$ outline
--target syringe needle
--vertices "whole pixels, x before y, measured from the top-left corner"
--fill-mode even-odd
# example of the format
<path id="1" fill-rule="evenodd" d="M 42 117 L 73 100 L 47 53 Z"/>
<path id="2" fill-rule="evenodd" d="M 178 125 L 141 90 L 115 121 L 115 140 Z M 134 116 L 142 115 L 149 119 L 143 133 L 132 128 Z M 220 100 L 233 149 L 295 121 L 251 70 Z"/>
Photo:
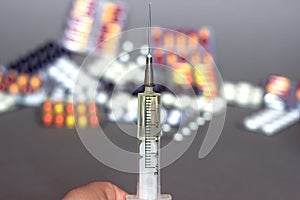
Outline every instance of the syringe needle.
<path id="1" fill-rule="evenodd" d="M 148 19 L 149 17 L 148 22 L 148 54 L 151 54 L 150 50 L 151 38 L 151 28 L 152 24 L 151 19 L 152 21 L 151 6 L 151 2 L 149 2 L 149 14 Z"/>
<path id="2" fill-rule="evenodd" d="M 152 63 L 151 46 L 150 48 L 151 42 L 151 2 L 149 2 L 149 12 L 148 29 L 148 53 L 146 59 L 146 66 L 145 73 L 144 86 L 147 87 L 152 87 L 154 86 L 153 81 L 153 74 Z"/>

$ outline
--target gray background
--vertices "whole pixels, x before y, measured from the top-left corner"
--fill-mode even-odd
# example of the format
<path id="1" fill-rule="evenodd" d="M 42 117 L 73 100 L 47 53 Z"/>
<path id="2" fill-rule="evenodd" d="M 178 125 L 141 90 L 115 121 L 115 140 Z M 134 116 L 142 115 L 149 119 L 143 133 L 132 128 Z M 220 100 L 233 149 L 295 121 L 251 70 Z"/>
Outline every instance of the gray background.
<path id="1" fill-rule="evenodd" d="M 297 199 L 300 195 L 299 187 L 300 181 L 300 146 L 299 123 L 278 135 L 270 138 L 248 133 L 239 128 L 240 119 L 254 111 L 245 109 L 229 108 L 226 123 L 220 140 L 211 154 L 203 160 L 199 160 L 197 156 L 205 128 L 201 128 L 196 140 L 186 154 L 172 165 L 162 171 L 162 191 L 173 194 L 174 199 L 262 199 Z M 153 24 L 168 28 L 184 27 L 189 28 L 197 28 L 203 25 L 209 25 L 214 29 L 217 44 L 218 66 L 224 79 L 231 81 L 245 80 L 255 84 L 261 83 L 267 75 L 275 73 L 284 75 L 294 80 L 299 80 L 300 74 L 299 66 L 300 24 L 299 2 L 295 0 L 272 0 L 257 1 L 231 0 L 191 1 L 152 0 L 153 8 Z M 96 180 L 109 180 L 131 193 L 135 192 L 136 175 L 123 173 L 105 167 L 91 156 L 84 148 L 75 132 L 67 130 L 45 129 L 39 125 L 36 110 L 31 108 L 0 116 L 1 137 L 0 148 L 0 199 L 59 199 L 68 189 Z M 69 6 L 71 1 L 53 0 L 49 1 L 31 0 L 0 0 L 0 63 L 5 64 L 19 57 L 48 39 L 56 39 L 60 37 Z M 127 0 L 130 12 L 126 29 L 146 26 L 147 18 L 147 1 Z M 113 133 L 119 131 L 112 125 L 107 125 L 106 129 Z"/>

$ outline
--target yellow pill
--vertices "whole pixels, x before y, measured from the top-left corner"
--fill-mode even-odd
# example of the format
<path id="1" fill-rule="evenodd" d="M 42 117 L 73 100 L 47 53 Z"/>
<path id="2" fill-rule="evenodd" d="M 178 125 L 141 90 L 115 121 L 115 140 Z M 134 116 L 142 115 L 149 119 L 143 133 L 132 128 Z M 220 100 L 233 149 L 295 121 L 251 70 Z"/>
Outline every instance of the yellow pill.
<path id="1" fill-rule="evenodd" d="M 57 114 L 59 114 L 63 113 L 64 109 L 63 103 L 59 102 L 55 104 L 54 107 L 54 112 Z"/>
<path id="2" fill-rule="evenodd" d="M 11 84 L 9 87 L 9 91 L 11 94 L 15 94 L 19 93 L 19 86 L 15 83 Z"/>
<path id="3" fill-rule="evenodd" d="M 81 128 L 83 128 L 87 126 L 88 120 L 86 116 L 79 116 L 77 122 L 78 126 Z"/>
<path id="4" fill-rule="evenodd" d="M 31 76 L 30 83 L 31 87 L 35 90 L 38 89 L 41 85 L 41 78 L 37 75 L 32 77 Z"/>
<path id="5" fill-rule="evenodd" d="M 86 113 L 86 111 L 87 109 L 85 104 L 81 103 L 79 105 L 78 103 L 77 110 L 78 114 L 82 114 Z"/>
<path id="6" fill-rule="evenodd" d="M 66 116 L 66 121 L 65 121 L 67 129 L 68 128 L 74 128 L 75 124 L 75 119 L 73 115 L 70 115 Z"/>
<path id="7" fill-rule="evenodd" d="M 22 88 L 26 86 L 28 81 L 28 75 L 24 74 L 22 75 L 20 75 L 17 80 L 17 82 L 20 88 Z"/>

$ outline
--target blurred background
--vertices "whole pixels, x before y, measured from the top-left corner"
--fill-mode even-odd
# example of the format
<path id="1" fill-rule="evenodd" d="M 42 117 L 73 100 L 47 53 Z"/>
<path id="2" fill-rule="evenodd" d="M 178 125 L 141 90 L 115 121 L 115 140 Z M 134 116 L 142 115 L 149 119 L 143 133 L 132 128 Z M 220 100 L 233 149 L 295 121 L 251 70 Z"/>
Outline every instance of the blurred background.
<path id="1" fill-rule="evenodd" d="M 262 1 L 258 2 L 254 1 L 232 1 L 226 2 L 218 0 L 208 1 L 200 1 L 192 0 L 187 3 L 177 1 L 173 2 L 166 1 L 162 2 L 157 2 L 153 0 L 153 25 L 174 29 L 178 27 L 189 28 L 196 28 L 206 25 L 213 27 L 216 36 L 218 52 L 219 67 L 222 72 L 224 79 L 234 80 L 259 81 L 272 72 L 287 76 L 292 79 L 296 79 L 300 76 L 296 73 L 299 60 L 297 49 L 299 42 L 297 39 L 300 29 L 297 25 L 299 18 L 297 14 L 297 2 L 293 1 Z M 1 23 L 2 27 L 1 34 L 1 59 L 2 63 L 6 63 L 14 59 L 16 55 L 20 55 L 27 50 L 33 48 L 42 43 L 47 39 L 57 39 L 61 37 L 63 28 L 66 22 L 66 18 L 71 5 L 71 1 L 62 1 L 40 2 L 29 0 L 22 3 L 17 3 L 14 1 L 3 1 L 1 7 Z M 125 24 L 125 29 L 144 27 L 147 20 L 147 1 L 125 1 L 129 6 L 129 13 L 128 18 Z"/>
<path id="2" fill-rule="evenodd" d="M 167 114 L 163 128 L 167 133 L 164 138 L 168 141 L 173 139 L 180 143 L 193 134 L 198 133 L 192 145 L 182 157 L 170 166 L 162 170 L 162 193 L 169 193 L 176 199 L 296 199 L 300 194 L 297 187 L 300 183 L 300 176 L 298 172 L 300 165 L 299 104 L 300 100 L 299 77 L 300 15 L 298 11 L 299 2 L 293 0 L 281 1 L 277 0 L 251 1 L 191 0 L 187 2 L 166 0 L 164 1 L 152 0 L 152 25 L 175 30 L 187 34 L 191 29 L 198 33 L 199 43 L 205 46 L 211 61 L 199 64 L 211 65 L 215 62 L 225 84 L 223 86 L 213 80 L 212 84 L 218 85 L 218 93 L 211 95 L 205 95 L 205 88 L 196 82 L 196 99 L 203 106 L 195 111 L 186 105 L 188 112 L 178 114 L 179 106 L 174 103 L 174 93 L 163 88 L 157 88 L 165 94 L 163 104 Z M 88 100 L 88 85 L 81 85 L 84 95 L 76 94 L 78 101 L 74 102 L 69 99 L 74 93 L 69 85 L 73 83 L 71 77 L 77 74 L 82 60 L 96 44 L 94 38 L 105 32 L 99 25 L 92 24 L 94 19 L 85 22 L 101 32 L 92 32 L 93 36 L 88 37 L 88 47 L 69 45 L 68 40 L 73 34 L 75 43 L 76 33 L 69 35 L 70 23 L 80 19 L 71 15 L 75 12 L 76 0 L 72 1 L 3 0 L 0 4 L 0 60 L 1 68 L 0 125 L 1 129 L 0 162 L 0 199 L 60 199 L 68 190 L 93 181 L 111 181 L 130 193 L 136 193 L 136 174 L 123 173 L 106 167 L 89 154 L 81 142 L 74 128 L 73 111 L 68 111 L 68 105 L 75 105 L 76 112 L 83 117 L 74 120 L 83 127 L 92 126 L 102 120 L 105 130 L 109 131 L 114 142 L 124 146 L 135 145 L 135 142 L 119 136 L 120 130 L 114 122 L 121 121 L 125 123 L 136 121 L 136 115 L 129 119 L 121 116 L 131 116 L 126 108 L 119 108 L 115 111 L 105 104 L 112 98 L 110 93 L 116 80 L 111 80 L 111 75 L 107 74 L 102 81 L 97 78 L 98 71 L 93 70 L 94 65 L 101 63 L 102 59 L 92 60 L 84 74 L 96 83 L 100 82 L 96 101 L 92 105 Z M 148 20 L 148 1 L 122 0 L 124 1 L 112 1 L 122 16 L 116 20 L 117 27 L 108 26 L 105 28 L 119 31 L 145 27 Z M 203 160 L 198 159 L 198 153 L 210 121 L 210 116 L 220 114 L 226 112 L 226 120 L 221 137 L 212 152 Z M 131 64 L 142 65 L 138 61 L 143 52 L 118 61 L 126 70 Z M 187 95 L 184 84 L 177 83 L 175 79 L 170 85 L 180 89 L 180 98 L 183 104 Z M 128 98 L 139 85 L 134 81 L 131 91 L 123 91 L 118 98 Z M 129 41 L 123 38 L 113 44 L 120 46 L 120 51 L 130 51 L 130 47 L 124 47 L 124 41 Z M 188 134 L 177 126 L 181 118 L 186 126 L 190 128 Z M 61 82 L 55 78 L 57 72 L 63 74 L 70 82 Z M 205 107 L 217 98 L 218 110 Z M 23 86 L 21 80 L 27 80 L 29 86 Z M 104 5 L 96 12 L 105 13 Z M 209 32 L 201 36 L 201 28 Z M 193 129 L 192 123 L 197 125 L 198 131 Z M 165 38 L 165 31 L 158 37 Z M 227 100 L 227 111 L 225 111 L 225 100 Z M 115 112 L 121 114 L 110 117 Z M 69 74 L 64 69 L 74 72 Z M 199 118 L 194 113 L 201 113 Z M 105 51 L 104 46 L 100 53 Z M 199 57 L 204 58 L 206 54 Z"/>

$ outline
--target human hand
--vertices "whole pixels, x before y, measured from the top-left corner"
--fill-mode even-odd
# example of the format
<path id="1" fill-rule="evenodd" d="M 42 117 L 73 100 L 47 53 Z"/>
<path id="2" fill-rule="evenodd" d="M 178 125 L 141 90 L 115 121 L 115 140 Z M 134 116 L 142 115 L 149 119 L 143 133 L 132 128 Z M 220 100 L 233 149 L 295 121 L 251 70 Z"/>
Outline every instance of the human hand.
<path id="1" fill-rule="evenodd" d="M 62 199 L 63 200 L 125 200 L 127 193 L 119 188 L 113 184 L 108 182 L 94 182 L 84 186 L 74 189 L 68 192 Z"/>

